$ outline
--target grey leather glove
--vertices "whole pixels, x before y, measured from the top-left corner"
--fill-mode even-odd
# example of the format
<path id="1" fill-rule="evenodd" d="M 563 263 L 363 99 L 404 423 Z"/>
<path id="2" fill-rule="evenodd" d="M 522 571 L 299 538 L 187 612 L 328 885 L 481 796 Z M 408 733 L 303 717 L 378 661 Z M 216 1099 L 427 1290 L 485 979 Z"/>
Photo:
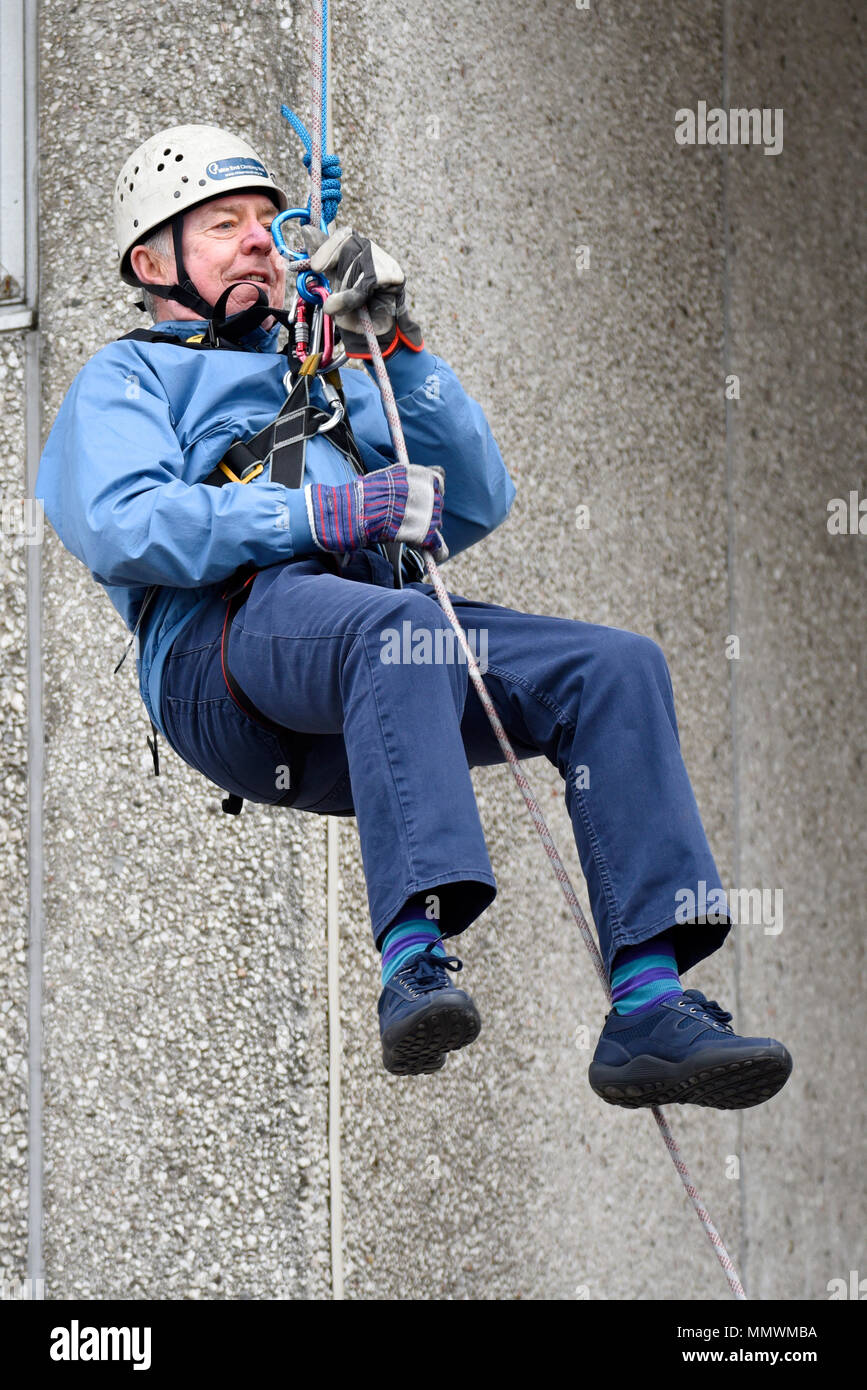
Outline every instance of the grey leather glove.
<path id="1" fill-rule="evenodd" d="M 311 269 L 327 276 L 334 288 L 324 305 L 325 311 L 334 317 L 347 356 L 370 359 L 370 351 L 357 313 L 362 305 L 367 307 L 383 357 L 387 357 L 402 345 L 419 352 L 424 345 L 421 330 L 408 314 L 405 293 L 405 276 L 397 262 L 373 241 L 352 229 L 344 228 L 327 237 L 311 225 L 303 227 L 307 246 L 313 250 L 310 261 Z"/>

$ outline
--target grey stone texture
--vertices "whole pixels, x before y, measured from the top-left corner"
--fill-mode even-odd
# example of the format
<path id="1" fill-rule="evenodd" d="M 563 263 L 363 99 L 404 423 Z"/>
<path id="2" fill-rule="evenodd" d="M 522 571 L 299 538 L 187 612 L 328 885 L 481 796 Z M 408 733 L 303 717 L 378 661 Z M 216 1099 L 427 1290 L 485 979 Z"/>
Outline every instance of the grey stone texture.
<path id="1" fill-rule="evenodd" d="M 0 1283 L 23 1278 L 27 1245 L 27 1149 L 28 1145 L 27 1060 L 27 937 L 28 933 L 26 605 L 25 583 L 27 552 L 24 536 L 25 513 L 21 504 L 25 494 L 24 399 L 24 369 L 25 347 L 21 334 L 0 335 L 0 419 L 2 423 L 0 463 L 0 631 L 0 783 L 0 883 L 3 897 L 0 912 Z"/>
<path id="2" fill-rule="evenodd" d="M 483 405 L 519 492 L 507 523 L 443 571 L 450 589 L 511 606 L 631 629 L 656 638 L 671 664 L 685 759 L 725 885 L 783 890 L 784 930 L 747 923 L 685 980 L 735 1010 L 739 1031 L 771 1032 L 791 1046 L 796 1072 L 776 1100 L 743 1114 L 672 1106 L 668 1115 L 697 1185 L 754 1298 L 825 1298 L 828 1279 L 865 1267 L 861 1147 L 864 1111 L 858 1064 L 865 836 L 862 615 L 867 538 L 827 534 L 827 500 L 867 486 L 863 453 L 858 174 L 864 162 L 852 132 L 864 59 L 854 5 L 751 3 L 488 4 L 333 2 L 331 147 L 343 156 L 345 193 L 339 221 L 369 233 L 400 260 L 426 340 Z M 44 542 L 45 822 L 45 1273 L 48 1298 L 328 1299 L 331 1295 L 325 820 L 261 806 L 223 817 L 215 788 L 164 749 L 163 776 L 153 779 L 132 659 L 113 676 L 127 634 L 107 600 L 52 533 Z M 430 1077 L 392 1078 L 382 1070 L 376 1016 L 379 981 L 354 822 L 340 822 L 343 1244 L 348 1299 L 726 1299 L 729 1289 L 649 1116 L 603 1105 L 585 1077 L 606 1008 L 590 962 L 507 768 L 473 773 L 500 893 L 490 910 L 455 945 L 484 1021 L 479 1041 Z M 300 203 L 308 194 L 297 141 L 278 114 L 281 99 L 309 117 L 309 7 L 295 3 L 45 3 L 41 7 L 40 313 L 44 418 L 50 424 L 75 373 L 101 345 L 141 322 L 116 274 L 109 208 L 115 174 L 132 146 L 164 125 L 199 119 L 235 128 L 265 152 Z M 0 1276 L 23 1276 L 26 1239 L 26 870 L 23 550 L 3 543 L 3 951 L 0 967 Z M 784 152 L 677 145 L 674 111 L 723 100 L 724 79 L 734 105 L 785 108 Z M 4 487 L 22 488 L 21 335 L 0 338 Z M 590 912 L 556 770 L 539 759 L 526 766 L 585 907 Z M 725 373 L 740 375 L 740 400 L 725 403 Z"/>
<path id="3" fill-rule="evenodd" d="M 863 16 L 851 5 L 751 5 L 733 28 L 730 71 L 732 105 L 742 105 L 760 91 L 762 105 L 785 108 L 785 151 L 776 158 L 739 150 L 730 152 L 732 370 L 741 376 L 741 399 L 732 409 L 731 430 L 736 630 L 743 635 L 736 690 L 739 881 L 784 888 L 785 927 L 777 937 L 746 930 L 741 937 L 740 988 L 746 1023 L 767 1025 L 789 1041 L 796 1063 L 787 1103 L 744 1114 L 746 1276 L 754 1297 L 822 1297 L 828 1280 L 865 1268 L 864 1223 L 855 1218 L 863 1184 L 864 1133 L 863 1074 L 856 1041 L 863 1025 L 864 971 L 865 762 L 863 608 L 867 586 L 867 535 L 828 534 L 829 500 L 867 494 L 865 451 L 863 306 L 865 302 L 863 207 L 855 191 L 865 174 L 854 126 L 863 86 Z"/>

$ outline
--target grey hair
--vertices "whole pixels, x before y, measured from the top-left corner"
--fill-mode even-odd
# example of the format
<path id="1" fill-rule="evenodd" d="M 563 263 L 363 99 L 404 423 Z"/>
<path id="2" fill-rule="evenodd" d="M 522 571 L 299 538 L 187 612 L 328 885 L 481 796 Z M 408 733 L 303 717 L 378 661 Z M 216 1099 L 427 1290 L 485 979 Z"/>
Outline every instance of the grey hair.
<path id="1" fill-rule="evenodd" d="M 170 263 L 174 253 L 172 228 L 170 222 L 157 229 L 138 243 Z M 145 308 L 152 320 L 156 322 L 159 302 L 159 297 L 151 294 L 147 289 L 143 288 L 142 297 Z"/>

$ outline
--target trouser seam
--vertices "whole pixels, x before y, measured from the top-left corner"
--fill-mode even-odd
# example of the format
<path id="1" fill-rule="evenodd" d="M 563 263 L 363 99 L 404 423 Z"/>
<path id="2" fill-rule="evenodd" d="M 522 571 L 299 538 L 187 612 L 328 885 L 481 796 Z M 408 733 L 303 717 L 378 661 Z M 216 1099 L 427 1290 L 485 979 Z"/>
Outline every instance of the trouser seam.
<path id="1" fill-rule="evenodd" d="M 484 674 L 493 674 L 526 691 L 541 705 L 557 717 L 559 722 L 575 727 L 575 722 L 567 712 L 555 701 L 539 690 L 527 680 L 497 665 L 489 664 Z"/>
<path id="2" fill-rule="evenodd" d="M 598 872 L 609 914 L 609 924 L 611 941 L 624 926 L 611 879 L 606 859 L 584 798 L 582 789 L 575 787 L 573 782 L 572 787 L 580 817 L 585 829 L 594 863 Z M 572 725 L 573 731 L 578 726 Z"/>
<path id="3" fill-rule="evenodd" d="M 599 877 L 609 914 L 612 940 L 616 932 L 622 930 L 624 924 L 618 906 L 608 866 L 581 790 L 572 784 L 573 792 L 576 798 L 579 814 L 586 833 L 594 863 Z M 573 738 L 579 725 L 556 701 L 538 691 L 530 682 L 498 666 L 490 665 L 488 671 L 526 691 L 541 705 L 554 715 Z"/>
<path id="4" fill-rule="evenodd" d="M 417 846 L 407 818 L 404 806 L 404 799 L 395 777 L 392 758 L 387 755 L 386 759 L 396 800 L 399 807 L 404 829 L 408 855 L 408 868 L 415 877 Z M 373 665 L 366 644 L 362 637 L 361 646 L 370 671 L 370 686 L 373 697 L 384 749 L 386 749 L 386 730 L 383 722 L 381 704 L 379 698 Z M 344 711 L 344 731 L 345 729 L 345 709 Z"/>

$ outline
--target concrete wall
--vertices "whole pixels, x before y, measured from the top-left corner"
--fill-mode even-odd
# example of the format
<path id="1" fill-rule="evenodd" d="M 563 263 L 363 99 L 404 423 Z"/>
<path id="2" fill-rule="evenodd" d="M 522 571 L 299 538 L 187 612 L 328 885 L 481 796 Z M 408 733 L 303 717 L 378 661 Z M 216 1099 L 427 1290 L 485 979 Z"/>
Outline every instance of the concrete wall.
<path id="1" fill-rule="evenodd" d="M 829 535 L 827 503 L 831 498 L 867 493 L 863 391 L 864 232 L 856 190 L 865 173 L 853 126 L 863 80 L 863 25 L 851 5 L 787 5 L 779 1 L 734 12 L 730 64 L 732 105 L 742 105 L 759 91 L 764 105 L 785 107 L 785 147 L 781 157 L 729 158 L 731 370 L 741 374 L 741 400 L 730 411 L 730 463 L 733 495 L 735 628 L 744 635 L 736 689 L 737 844 L 739 881 L 783 886 L 787 913 L 781 935 L 742 934 L 740 993 L 750 1026 L 763 1019 L 791 1044 L 796 1063 L 787 1104 L 744 1114 L 744 1228 L 752 1296 L 815 1297 L 830 1279 L 864 1267 L 863 1223 L 856 1221 L 857 1199 L 863 1192 L 863 1073 L 852 1044 L 863 1020 L 864 952 L 863 874 L 867 856 L 865 804 L 865 676 L 862 614 L 867 576 L 867 535 Z"/>
<path id="2" fill-rule="evenodd" d="M 342 221 L 367 231 L 400 258 L 426 339 L 482 403 L 520 491 L 508 523 L 445 570 L 451 588 L 512 606 L 631 628 L 659 640 L 671 665 L 685 757 L 725 884 L 784 890 L 785 928 L 778 935 L 748 924 L 686 981 L 734 1008 L 740 1031 L 771 1031 L 790 1045 L 797 1070 L 779 1098 L 743 1115 L 673 1106 L 669 1115 L 699 1188 L 754 1297 L 825 1298 L 828 1279 L 863 1266 L 856 1148 L 864 1113 L 853 1048 L 864 858 L 863 675 L 858 618 L 867 540 L 826 534 L 826 500 L 867 485 L 858 431 L 858 225 L 850 128 L 860 70 L 858 30 L 846 5 L 689 3 L 500 5 L 338 4 L 332 34 L 333 140 L 346 168 Z M 51 535 L 45 542 L 45 1273 L 48 1298 L 323 1298 L 331 1296 L 324 820 L 252 806 L 235 822 L 219 813 L 219 793 L 169 753 L 155 782 L 131 663 L 111 675 L 126 635 L 88 575 Z M 607 1107 L 590 1092 L 585 1073 L 605 1009 L 586 954 L 507 770 L 474 773 L 500 895 L 459 947 L 484 1022 L 480 1041 L 431 1077 L 395 1078 L 382 1071 L 376 1020 L 377 979 L 354 823 L 341 821 L 342 1153 L 345 1287 L 348 1298 L 726 1298 L 728 1289 L 649 1116 Z M 160 126 L 194 118 L 236 127 L 270 154 L 301 200 L 307 184 L 278 102 L 308 115 L 308 7 L 290 3 L 93 3 L 41 5 L 41 317 L 44 421 L 49 425 L 75 372 L 99 346 L 139 322 L 116 278 L 108 208 L 115 174 L 130 147 Z M 1 1274 L 23 1276 L 26 1256 L 23 834 L 18 801 L 7 794 L 3 998 Z M 785 149 L 681 147 L 674 140 L 674 110 L 721 100 L 785 109 Z M 2 675 L 20 695 L 24 622 L 20 561 L 4 537 L 3 576 L 12 636 Z M 556 772 L 538 760 L 528 768 L 577 883 L 580 873 Z M 21 471 L 19 339 L 0 340 L 13 445 L 6 462 Z M 25 772 L 22 718 L 13 702 L 10 789 Z M 725 403 L 725 373 L 740 375 L 740 401 Z M 740 637 L 740 659 L 726 659 L 727 635 Z"/>
<path id="3" fill-rule="evenodd" d="M 0 1280 L 23 1276 L 26 1271 L 28 1174 L 27 1026 L 28 975 L 27 964 L 28 908 L 27 858 L 26 549 L 22 531 L 15 535 L 5 521 L 0 541 L 0 693 L 3 803 L 0 813 L 0 878 L 3 905 L 0 915 L 0 1225 Z M 0 413 L 3 447 L 0 457 L 0 493 L 5 517 L 15 516 L 14 506 L 25 494 L 24 343 L 19 333 L 0 336 Z"/>

